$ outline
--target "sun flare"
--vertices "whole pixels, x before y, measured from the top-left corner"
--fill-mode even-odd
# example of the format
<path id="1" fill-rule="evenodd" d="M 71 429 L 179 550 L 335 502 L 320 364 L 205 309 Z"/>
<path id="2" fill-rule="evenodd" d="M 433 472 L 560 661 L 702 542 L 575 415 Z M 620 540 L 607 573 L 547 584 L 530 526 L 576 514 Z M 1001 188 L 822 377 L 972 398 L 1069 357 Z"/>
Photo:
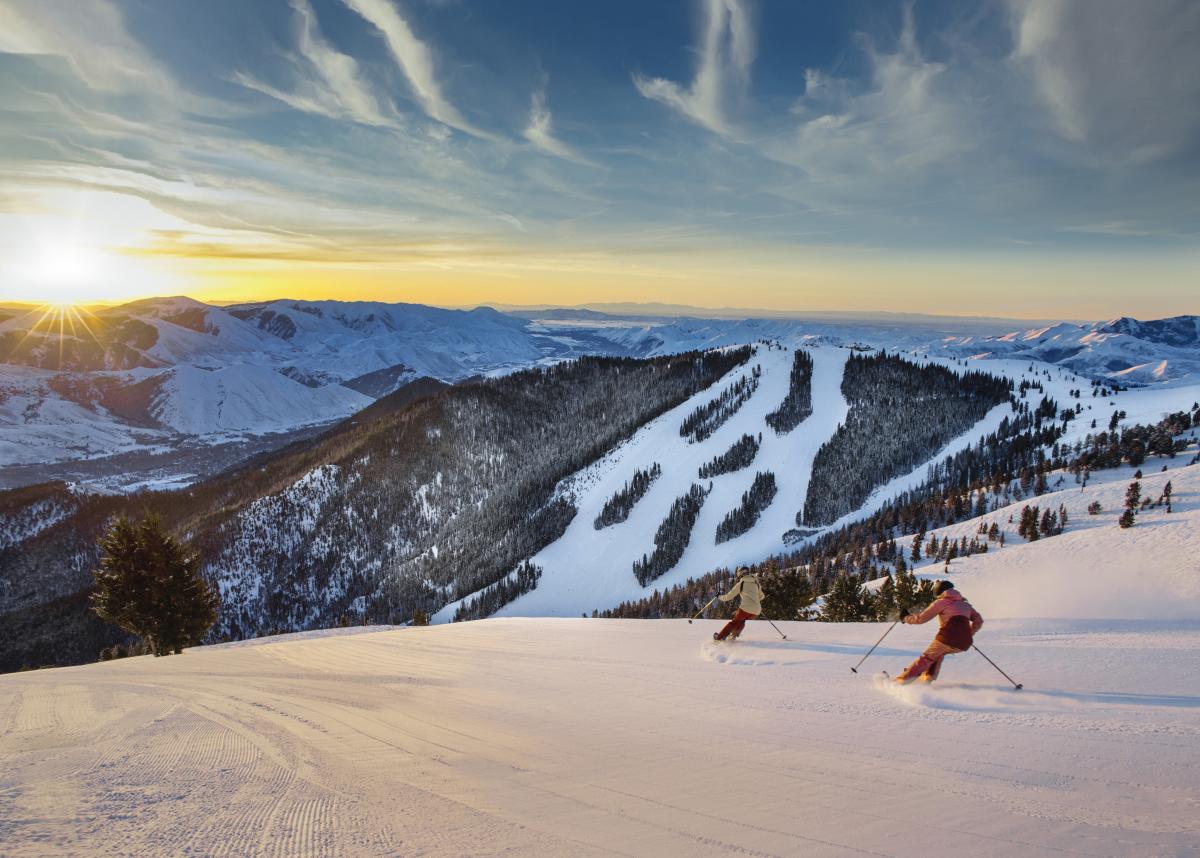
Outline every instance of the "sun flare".
<path id="1" fill-rule="evenodd" d="M 30 279 L 39 285 L 40 296 L 47 304 L 66 307 L 96 298 L 94 286 L 104 266 L 103 255 L 94 248 L 66 242 L 40 248 L 30 264 Z"/>

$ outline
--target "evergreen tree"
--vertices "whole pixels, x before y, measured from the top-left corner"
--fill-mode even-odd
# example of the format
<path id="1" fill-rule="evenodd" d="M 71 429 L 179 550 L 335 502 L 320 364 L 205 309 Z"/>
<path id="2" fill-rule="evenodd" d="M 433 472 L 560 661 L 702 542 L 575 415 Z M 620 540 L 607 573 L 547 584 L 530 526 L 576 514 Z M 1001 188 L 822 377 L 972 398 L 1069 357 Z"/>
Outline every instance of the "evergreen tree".
<path id="1" fill-rule="evenodd" d="M 865 606 L 861 587 L 857 580 L 845 572 L 841 572 L 834 578 L 831 589 L 825 594 L 820 614 L 820 619 L 829 622 L 858 622 L 864 620 Z"/>
<path id="2" fill-rule="evenodd" d="M 647 471 L 637 470 L 631 481 L 626 482 L 623 487 L 608 499 L 594 522 L 594 528 L 598 530 L 627 520 L 634 506 L 646 493 L 655 480 L 661 475 L 662 470 L 660 464 L 655 461 Z"/>
<path id="3" fill-rule="evenodd" d="M 1018 534 L 1022 536 L 1029 541 L 1036 541 L 1039 537 L 1039 510 L 1037 506 L 1031 506 L 1027 505 L 1022 508 L 1020 523 L 1018 529 Z"/>
<path id="4" fill-rule="evenodd" d="M 700 511 L 711 488 L 706 489 L 694 483 L 686 493 L 676 500 L 656 532 L 654 552 L 648 555 L 644 554 L 641 560 L 633 562 L 633 571 L 638 581 L 643 587 L 675 566 L 683 554 L 690 540 L 691 532 Z"/>
<path id="5" fill-rule="evenodd" d="M 765 615 L 786 620 L 801 620 L 807 618 L 809 609 L 817 595 L 813 589 L 808 574 L 793 570 L 782 572 L 768 572 L 759 576 L 764 592 L 763 607 Z M 767 565 L 774 565 L 770 560 Z"/>
<path id="6" fill-rule="evenodd" d="M 919 585 L 915 575 L 910 572 L 906 573 L 898 571 L 895 577 L 895 594 L 894 599 L 896 607 L 901 611 L 912 610 L 917 604 L 919 600 Z"/>
<path id="7" fill-rule="evenodd" d="M 876 621 L 887 621 L 894 620 L 897 612 L 896 595 L 896 589 L 893 576 L 888 574 L 878 591 L 875 599 Z"/>
<path id="8" fill-rule="evenodd" d="M 102 619 L 143 638 L 156 656 L 181 653 L 184 647 L 199 644 L 216 620 L 220 602 L 218 590 L 199 573 L 198 559 L 164 531 L 157 517 L 149 515 L 136 525 L 124 517 L 118 518 L 101 541 L 101 561 L 94 573 L 95 589 L 91 597 L 92 610 Z"/>
<path id="9" fill-rule="evenodd" d="M 811 380 L 813 364 L 811 356 L 807 351 L 797 350 L 794 355 L 793 365 L 790 376 L 789 391 L 780 407 L 766 416 L 766 422 L 779 435 L 785 434 L 797 426 L 812 413 L 811 390 Z"/>
<path id="10" fill-rule="evenodd" d="M 716 476 L 736 471 L 749 466 L 752 462 L 760 446 L 761 438 L 761 432 L 757 438 L 748 434 L 744 434 L 726 451 L 700 467 L 698 476 L 702 479 L 710 479 Z"/>
<path id="11" fill-rule="evenodd" d="M 763 510 L 767 508 L 775 497 L 777 490 L 774 474 L 770 472 L 758 472 L 755 477 L 749 490 L 743 494 L 741 504 L 727 514 L 717 527 L 715 541 L 719 544 L 734 538 L 750 530 L 757 522 Z"/>
<path id="12" fill-rule="evenodd" d="M 1139 482 L 1135 480 L 1128 486 L 1125 498 L 1125 509 L 1118 522 L 1120 527 L 1125 528 L 1131 527 L 1135 524 L 1137 508 L 1141 498 L 1141 487 Z"/>

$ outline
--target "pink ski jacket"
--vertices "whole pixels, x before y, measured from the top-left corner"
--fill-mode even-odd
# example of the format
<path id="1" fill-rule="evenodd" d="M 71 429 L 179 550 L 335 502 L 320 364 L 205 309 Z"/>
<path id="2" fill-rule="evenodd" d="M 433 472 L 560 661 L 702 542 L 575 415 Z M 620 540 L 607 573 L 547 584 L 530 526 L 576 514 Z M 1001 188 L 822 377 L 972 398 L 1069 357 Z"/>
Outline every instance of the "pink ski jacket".
<path id="1" fill-rule="evenodd" d="M 919 614 L 911 614 L 904 618 L 906 624 L 923 624 L 937 616 L 940 624 L 937 640 L 956 649 L 964 650 L 970 648 L 973 642 L 973 635 L 983 626 L 983 618 L 957 590 L 949 589 Z"/>

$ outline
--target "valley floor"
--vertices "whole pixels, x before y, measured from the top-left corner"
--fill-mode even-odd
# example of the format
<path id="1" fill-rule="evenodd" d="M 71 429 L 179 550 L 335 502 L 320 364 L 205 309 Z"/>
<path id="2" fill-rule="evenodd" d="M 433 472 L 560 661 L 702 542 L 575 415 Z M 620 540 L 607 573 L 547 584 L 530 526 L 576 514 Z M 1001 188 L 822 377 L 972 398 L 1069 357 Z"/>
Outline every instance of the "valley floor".
<path id="1" fill-rule="evenodd" d="M 1200 855 L 1200 622 L 989 620 L 978 640 L 984 651 L 1026 686 L 1018 693 L 975 652 L 952 657 L 939 684 L 898 689 L 875 684 L 872 671 L 898 671 L 931 637 L 931 628 L 897 627 L 859 673 L 848 671 L 886 626 L 788 623 L 785 642 L 764 622 L 752 623 L 739 643 L 716 646 L 710 638 L 716 622 L 502 619 L 437 627 L 308 634 L 190 650 L 181 657 L 135 659 L 0 677 L 0 853 L 12 857 L 40 855 L 512 855 L 1097 856 Z"/>

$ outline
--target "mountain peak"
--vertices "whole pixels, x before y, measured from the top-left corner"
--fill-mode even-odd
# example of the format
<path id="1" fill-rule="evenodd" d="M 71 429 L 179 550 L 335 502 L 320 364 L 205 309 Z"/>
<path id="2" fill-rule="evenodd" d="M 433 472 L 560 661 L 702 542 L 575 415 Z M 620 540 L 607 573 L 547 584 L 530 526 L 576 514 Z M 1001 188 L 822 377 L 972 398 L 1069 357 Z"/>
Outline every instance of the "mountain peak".
<path id="1" fill-rule="evenodd" d="M 1180 347 L 1200 345 L 1200 317 L 1193 315 L 1182 315 L 1156 320 L 1142 321 L 1126 316 L 1112 320 L 1098 328 L 1101 332 L 1127 335 L 1150 342 Z"/>

